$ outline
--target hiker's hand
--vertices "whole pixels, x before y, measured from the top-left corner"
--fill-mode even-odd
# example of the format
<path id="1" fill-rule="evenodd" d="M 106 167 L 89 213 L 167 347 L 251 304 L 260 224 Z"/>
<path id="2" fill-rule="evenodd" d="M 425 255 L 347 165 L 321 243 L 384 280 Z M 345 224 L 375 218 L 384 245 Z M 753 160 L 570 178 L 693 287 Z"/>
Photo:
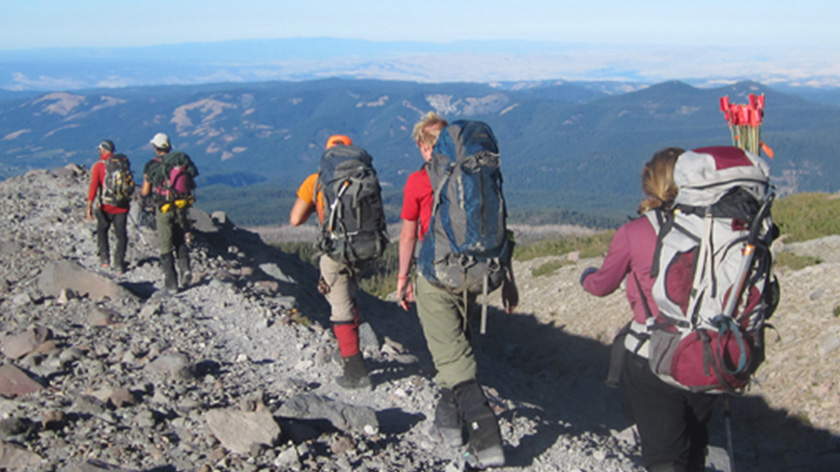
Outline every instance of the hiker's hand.
<path id="1" fill-rule="evenodd" d="M 583 285 L 585 279 L 590 275 L 598 271 L 598 269 L 594 267 L 587 267 L 583 272 L 580 278 L 580 284 Z"/>
<path id="2" fill-rule="evenodd" d="M 88 204 L 86 208 L 86 218 L 89 220 L 93 220 L 95 219 L 92 211 L 92 204 Z"/>
<path id="3" fill-rule="evenodd" d="M 409 309 L 409 303 L 415 302 L 414 301 L 413 285 L 409 277 L 398 276 L 397 292 L 399 297 L 399 305 L 403 310 L 408 311 Z"/>
<path id="4" fill-rule="evenodd" d="M 502 289 L 502 302 L 507 314 L 513 313 L 519 302 L 519 297 L 517 285 L 512 281 L 507 279 L 503 282 Z"/>

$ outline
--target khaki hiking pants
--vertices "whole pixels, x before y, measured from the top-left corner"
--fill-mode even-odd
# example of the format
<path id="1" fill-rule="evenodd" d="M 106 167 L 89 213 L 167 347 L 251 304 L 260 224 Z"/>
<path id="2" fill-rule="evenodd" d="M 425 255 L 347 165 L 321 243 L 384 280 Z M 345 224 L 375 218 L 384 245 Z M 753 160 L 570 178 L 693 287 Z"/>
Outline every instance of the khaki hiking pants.
<path id="1" fill-rule="evenodd" d="M 326 255 L 322 255 L 319 262 L 321 277 L 329 288 L 325 296 L 331 307 L 331 314 L 330 321 L 335 324 L 350 323 L 354 321 L 356 316 L 356 295 L 358 287 L 358 279 L 359 271 L 350 268 Z"/>
<path id="2" fill-rule="evenodd" d="M 468 325 L 468 306 L 465 306 L 463 294 L 454 294 L 435 286 L 418 274 L 415 285 L 415 295 L 418 315 L 437 373 L 434 381 L 442 388 L 452 388 L 461 383 L 476 379 L 477 368 Z M 467 305 L 474 306 L 475 296 L 470 296 Z"/>

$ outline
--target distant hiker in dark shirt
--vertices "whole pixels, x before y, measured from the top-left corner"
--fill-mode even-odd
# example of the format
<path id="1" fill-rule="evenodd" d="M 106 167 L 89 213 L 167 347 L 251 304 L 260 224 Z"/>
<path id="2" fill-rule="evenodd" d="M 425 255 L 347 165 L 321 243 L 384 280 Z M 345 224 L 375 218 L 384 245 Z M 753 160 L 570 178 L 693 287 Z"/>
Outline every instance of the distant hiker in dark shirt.
<path id="1" fill-rule="evenodd" d="M 142 197 L 152 196 L 152 201 L 155 208 L 161 266 L 164 276 L 164 285 L 167 290 L 177 291 L 179 287 L 179 277 L 181 287 L 188 285 L 191 281 L 192 276 L 190 266 L 188 243 L 192 240 L 187 215 L 188 207 L 180 208 L 168 204 L 165 193 L 155 189 L 161 189 L 164 185 L 164 172 L 153 172 L 153 167 L 160 164 L 162 159 L 172 150 L 168 135 L 161 133 L 157 133 L 150 142 L 154 149 L 155 157 L 147 163 L 144 169 L 144 180 L 141 192 Z"/>
<path id="2" fill-rule="evenodd" d="M 121 206 L 115 206 L 102 201 L 102 197 L 105 190 L 106 162 L 114 153 L 115 147 L 113 141 L 105 139 L 98 145 L 99 159 L 91 168 L 91 178 L 87 200 L 86 217 L 90 220 L 97 219 L 97 235 L 98 253 L 101 266 L 105 268 L 110 267 L 109 228 L 113 225 L 117 243 L 114 254 L 113 267 L 118 274 L 123 274 L 126 270 L 125 258 L 127 242 L 127 234 L 126 230 L 129 205 Z M 95 199 L 98 204 L 94 207 Z"/>
<path id="3" fill-rule="evenodd" d="M 586 268 L 581 277 L 581 284 L 585 290 L 597 296 L 605 296 L 617 290 L 624 281 L 627 298 L 633 313 L 631 332 L 626 338 L 622 377 L 623 389 L 629 400 L 633 416 L 639 430 L 644 465 L 650 472 L 692 472 L 705 470 L 705 450 L 709 440 L 707 426 L 716 396 L 711 394 L 693 392 L 668 384 L 651 371 L 647 355 L 649 343 L 640 343 L 636 333 L 644 333 L 647 319 L 658 316 L 659 310 L 652 296 L 654 281 L 651 272 L 657 241 L 657 232 L 648 218 L 643 216 L 625 224 L 616 232 L 600 269 Z M 677 194 L 677 188 L 673 181 L 673 168 L 682 149 L 668 148 L 657 153 L 644 167 L 642 175 L 642 188 L 647 197 L 639 206 L 639 214 L 660 210 L 668 210 Z"/>
<path id="4" fill-rule="evenodd" d="M 330 319 L 338 345 L 343 367 L 343 374 L 335 380 L 342 388 L 371 390 L 372 386 L 359 344 L 359 322 L 356 293 L 363 268 L 346 266 L 323 253 L 319 258 L 320 277 L 318 290 L 325 296 L 331 307 Z M 312 214 L 317 213 L 320 224 L 324 223 L 324 200 L 322 191 L 318 186 L 320 173 L 314 173 L 307 177 L 297 191 L 297 199 L 290 213 L 290 224 L 295 227 L 305 223 Z M 343 135 L 334 135 L 327 140 L 326 149 L 339 145 L 352 146 L 352 139 Z"/>

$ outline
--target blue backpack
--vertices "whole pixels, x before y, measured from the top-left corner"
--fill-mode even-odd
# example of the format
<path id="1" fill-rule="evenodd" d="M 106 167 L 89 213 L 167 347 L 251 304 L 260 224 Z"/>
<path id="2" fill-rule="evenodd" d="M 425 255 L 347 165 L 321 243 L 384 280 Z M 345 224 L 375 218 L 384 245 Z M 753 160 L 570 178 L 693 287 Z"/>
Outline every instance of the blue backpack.
<path id="1" fill-rule="evenodd" d="M 484 122 L 460 120 L 450 124 L 441 131 L 433 151 L 432 159 L 425 165 L 434 193 L 433 209 L 428 231 L 424 236 L 417 260 L 419 271 L 431 284 L 455 293 L 487 294 L 500 286 L 505 278 L 505 269 L 509 267 L 512 248 L 506 225 L 506 207 L 503 195 L 498 144 L 490 127 Z"/>

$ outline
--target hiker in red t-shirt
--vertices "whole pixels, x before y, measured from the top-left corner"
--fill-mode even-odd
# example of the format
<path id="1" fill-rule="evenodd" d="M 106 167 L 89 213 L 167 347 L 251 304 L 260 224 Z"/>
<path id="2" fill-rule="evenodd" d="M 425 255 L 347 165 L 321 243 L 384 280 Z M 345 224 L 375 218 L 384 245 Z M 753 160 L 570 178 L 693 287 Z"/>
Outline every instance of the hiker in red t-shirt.
<path id="1" fill-rule="evenodd" d="M 468 313 L 475 300 L 474 296 L 465 297 L 433 285 L 419 273 L 412 282 L 410 274 L 415 248 L 429 229 L 435 195 L 425 167 L 409 175 L 405 186 L 402 213 L 402 226 L 399 243 L 399 266 L 397 287 L 402 308 L 408 311 L 410 302 L 417 301 L 417 311 L 427 344 L 437 371 L 435 381 L 440 388 L 441 395 L 435 410 L 433 429 L 444 444 L 455 447 L 463 444 L 462 429 L 467 429 L 468 461 L 476 468 L 497 467 L 505 463 L 501 436 L 496 417 L 476 378 L 477 366 L 468 328 Z M 430 112 L 414 126 L 413 137 L 425 162 L 430 162 L 439 133 L 449 124 L 436 113 Z M 518 293 L 511 275 L 502 288 L 502 299 L 508 313 L 514 309 L 518 299 Z"/>
<path id="2" fill-rule="evenodd" d="M 91 168 L 91 178 L 87 200 L 86 217 L 90 220 L 97 220 L 97 236 L 98 252 L 101 266 L 105 268 L 109 267 L 111 262 L 110 257 L 108 231 L 113 224 L 117 242 L 114 254 L 114 270 L 119 274 L 125 273 L 127 266 L 125 260 L 127 241 L 127 219 L 129 207 L 118 207 L 102 202 L 102 194 L 104 190 L 104 181 L 106 174 L 106 168 L 105 161 L 114 154 L 115 148 L 113 141 L 105 139 L 101 142 L 97 148 L 99 152 L 99 159 Z M 99 200 L 99 204 L 94 208 L 94 200 Z"/>

